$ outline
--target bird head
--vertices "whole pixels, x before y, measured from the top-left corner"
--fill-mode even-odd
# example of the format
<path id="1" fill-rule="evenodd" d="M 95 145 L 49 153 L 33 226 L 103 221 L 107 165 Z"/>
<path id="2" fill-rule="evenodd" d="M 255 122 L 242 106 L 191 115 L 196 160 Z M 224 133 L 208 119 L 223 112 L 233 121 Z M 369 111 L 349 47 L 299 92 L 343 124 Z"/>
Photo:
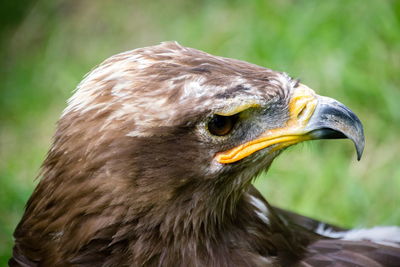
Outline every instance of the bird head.
<path id="1" fill-rule="evenodd" d="M 172 203 L 211 202 L 232 207 L 257 173 L 268 168 L 275 157 L 287 147 L 306 140 L 330 138 L 350 138 L 354 143 L 360 159 L 364 145 L 363 129 L 360 120 L 347 107 L 335 100 L 317 95 L 312 89 L 285 74 L 238 60 L 215 56 L 168 41 L 160 45 L 133 50 L 109 58 L 88 74 L 78 87 L 68 104 L 59 122 L 54 144 L 44 165 L 44 180 L 54 178 L 62 181 L 64 187 L 59 194 L 69 197 L 68 183 L 72 189 L 78 183 L 84 192 L 95 191 L 105 195 L 113 195 L 111 202 L 122 202 L 131 199 L 139 210 Z"/>

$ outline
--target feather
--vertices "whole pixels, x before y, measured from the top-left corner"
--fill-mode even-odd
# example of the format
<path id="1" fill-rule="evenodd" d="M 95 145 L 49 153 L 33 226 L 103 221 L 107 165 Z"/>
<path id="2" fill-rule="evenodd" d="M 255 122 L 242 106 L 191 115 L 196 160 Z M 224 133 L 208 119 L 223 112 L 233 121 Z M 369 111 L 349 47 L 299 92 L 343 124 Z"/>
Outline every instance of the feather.
<path id="1" fill-rule="evenodd" d="M 29 200 L 24 214 L 14 233 L 15 241 L 10 266 L 286 266 L 294 265 L 309 266 L 341 265 L 346 266 L 394 266 L 399 262 L 400 248 L 367 241 L 355 241 L 335 239 L 323 235 L 320 228 L 321 222 L 271 206 L 251 184 L 253 177 L 269 168 L 273 160 L 287 146 L 296 142 L 268 146 L 251 151 L 237 161 L 227 164 L 219 162 L 216 156 L 232 149 L 252 148 L 252 142 L 272 132 L 283 130 L 295 120 L 306 120 L 312 113 L 317 95 L 286 74 L 241 61 L 215 56 L 168 41 L 156 46 L 137 49 L 112 56 L 90 72 L 78 86 L 59 120 L 51 148 L 41 168 L 40 181 Z M 363 146 L 362 125 L 350 110 L 339 111 L 331 108 L 332 123 L 344 122 L 357 138 L 353 138 L 359 152 Z M 215 114 L 237 117 L 219 137 L 209 132 L 208 123 Z M 347 231 L 339 227 L 324 224 L 331 231 Z M 297 101 L 299 92 L 305 94 L 306 102 Z M 291 113 L 297 110 L 301 112 L 296 117 Z M 322 112 L 320 107 L 314 112 Z"/>

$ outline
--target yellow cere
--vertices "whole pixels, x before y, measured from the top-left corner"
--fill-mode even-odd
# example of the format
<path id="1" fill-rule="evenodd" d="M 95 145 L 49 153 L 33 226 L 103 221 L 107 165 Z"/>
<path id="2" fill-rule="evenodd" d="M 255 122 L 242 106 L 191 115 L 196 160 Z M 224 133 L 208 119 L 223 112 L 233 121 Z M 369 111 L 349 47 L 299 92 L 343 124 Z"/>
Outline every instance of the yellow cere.
<path id="1" fill-rule="evenodd" d="M 291 98 L 289 105 L 289 110 L 290 116 L 284 127 L 269 130 L 265 132 L 258 138 L 245 143 L 226 151 L 217 153 L 215 159 L 220 163 L 226 164 L 238 161 L 252 154 L 257 151 L 272 145 L 276 145 L 271 152 L 275 151 L 294 144 L 310 139 L 310 137 L 306 135 L 305 128 L 317 105 L 317 100 L 315 92 L 306 86 L 301 84 L 298 88 L 295 89 Z"/>

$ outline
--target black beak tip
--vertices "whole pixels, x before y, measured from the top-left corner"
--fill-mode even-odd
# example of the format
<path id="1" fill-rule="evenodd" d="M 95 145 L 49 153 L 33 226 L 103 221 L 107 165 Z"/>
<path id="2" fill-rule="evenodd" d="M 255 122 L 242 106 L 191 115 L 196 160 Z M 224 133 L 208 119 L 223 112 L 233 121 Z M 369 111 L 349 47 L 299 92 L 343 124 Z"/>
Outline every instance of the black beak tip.
<path id="1" fill-rule="evenodd" d="M 348 138 L 353 141 L 357 154 L 357 160 L 360 161 L 364 150 L 365 144 L 365 139 L 363 127 L 361 122 L 357 116 L 353 113 L 349 111 L 352 117 L 352 123 L 354 127 L 353 131 L 349 131 L 347 138 Z"/>
<path id="2" fill-rule="evenodd" d="M 354 143 L 356 149 L 357 155 L 357 160 L 360 161 L 363 153 L 364 149 L 365 142 L 363 138 L 362 140 L 352 140 Z"/>
<path id="3" fill-rule="evenodd" d="M 360 161 L 362 156 L 362 152 L 357 151 L 357 161 Z"/>

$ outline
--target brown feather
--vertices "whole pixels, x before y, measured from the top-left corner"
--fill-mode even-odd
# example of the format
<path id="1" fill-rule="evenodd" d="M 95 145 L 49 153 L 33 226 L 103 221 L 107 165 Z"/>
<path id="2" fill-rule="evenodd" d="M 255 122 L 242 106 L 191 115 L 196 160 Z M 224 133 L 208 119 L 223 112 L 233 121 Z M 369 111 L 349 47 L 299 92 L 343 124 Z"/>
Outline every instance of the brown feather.
<path id="1" fill-rule="evenodd" d="M 336 261 L 346 264 L 370 264 L 380 262 L 391 264 L 398 260 L 399 249 L 361 242 L 356 243 L 327 239 L 313 232 L 318 222 L 271 207 L 251 184 L 252 178 L 269 166 L 278 152 L 243 159 L 239 164 L 221 167 L 212 164 L 214 155 L 258 134 L 251 123 L 244 127 L 246 131 L 235 139 L 224 141 L 208 136 L 199 125 L 214 112 L 250 100 L 269 108 L 271 116 L 268 126 L 272 129 L 283 125 L 288 117 L 288 100 L 296 81 L 284 74 L 241 61 L 213 56 L 197 50 L 180 46 L 176 43 L 164 43 L 158 46 L 129 51 L 109 58 L 88 74 L 78 87 L 58 123 L 52 146 L 42 167 L 39 183 L 28 202 L 23 216 L 14 233 L 15 241 L 11 266 L 261 266 L 293 265 L 300 262 L 304 266 L 326 264 Z M 265 210 L 261 217 L 259 208 Z"/>

